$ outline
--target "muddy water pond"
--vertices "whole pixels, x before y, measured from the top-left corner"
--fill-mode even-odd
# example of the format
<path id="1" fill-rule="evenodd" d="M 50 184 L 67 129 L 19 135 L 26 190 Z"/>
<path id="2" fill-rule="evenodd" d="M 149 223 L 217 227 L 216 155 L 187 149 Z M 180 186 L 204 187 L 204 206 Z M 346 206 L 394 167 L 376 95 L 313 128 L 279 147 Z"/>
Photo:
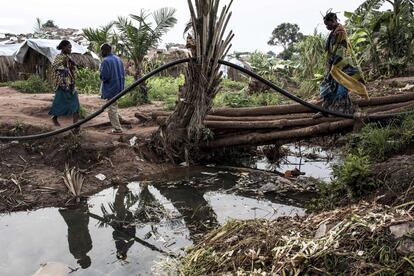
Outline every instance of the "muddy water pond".
<path id="1" fill-rule="evenodd" d="M 263 173 L 221 168 L 217 165 L 211 166 L 178 169 L 163 175 L 154 176 L 148 181 L 135 182 L 104 190 L 71 208 L 47 208 L 29 212 L 20 212 L 0 215 L 0 275 L 32 275 L 45 264 L 47 268 L 57 265 L 63 268 L 72 275 L 152 275 L 155 263 L 168 256 L 179 256 L 183 254 L 186 247 L 191 245 L 213 228 L 223 224 L 230 219 L 249 219 L 260 218 L 273 219 L 283 216 L 304 215 L 303 205 L 309 198 L 307 192 L 300 196 L 287 198 L 286 195 L 256 193 L 240 188 L 255 182 L 261 185 L 274 182 L 275 178 Z M 309 176 L 328 181 L 332 174 L 331 165 L 339 160 L 334 153 L 326 151 L 318 147 L 300 146 L 292 144 L 285 147 L 287 154 L 276 162 L 271 162 L 265 157 L 241 158 L 236 165 L 260 170 L 281 172 L 297 169 Z"/>
<path id="2" fill-rule="evenodd" d="M 254 156 L 250 158 L 241 158 L 237 165 L 253 168 L 266 171 L 277 171 L 283 173 L 290 170 L 297 170 L 303 173 L 305 177 L 310 177 L 325 181 L 326 182 L 330 182 L 332 175 L 332 165 L 340 163 L 341 159 L 340 154 L 334 150 L 328 150 L 319 146 L 309 145 L 302 145 L 298 143 L 296 144 L 290 144 L 282 146 L 280 150 L 284 152 L 281 157 L 274 161 L 270 161 L 267 157 L 260 155 Z M 263 148 L 259 148 L 259 151 L 263 151 Z"/>
<path id="3" fill-rule="evenodd" d="M 274 219 L 281 216 L 304 215 L 304 210 L 300 202 L 288 203 L 274 197 L 264 198 L 232 192 L 235 184 L 241 177 L 241 172 L 220 171 L 214 168 L 203 168 L 176 171 L 168 176 L 160 176 L 150 181 L 132 183 L 104 190 L 74 208 L 49 208 L 28 212 L 20 212 L 0 215 L 0 275 L 32 275 L 44 264 L 58 263 L 72 270 L 71 275 L 150 275 L 155 263 L 165 256 L 183 254 L 184 248 L 191 245 L 202 235 L 212 228 L 222 224 L 231 219 L 246 219 L 261 218 Z"/>

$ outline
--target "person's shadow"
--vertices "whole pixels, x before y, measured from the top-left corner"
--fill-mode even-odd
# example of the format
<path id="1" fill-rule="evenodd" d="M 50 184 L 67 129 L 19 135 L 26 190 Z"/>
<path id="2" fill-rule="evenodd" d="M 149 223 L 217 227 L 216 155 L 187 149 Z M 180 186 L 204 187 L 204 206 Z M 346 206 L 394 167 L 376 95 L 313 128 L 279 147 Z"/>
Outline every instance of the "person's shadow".
<path id="1" fill-rule="evenodd" d="M 87 268 L 91 265 L 91 258 L 87 254 L 92 248 L 92 240 L 89 231 L 88 227 L 89 221 L 88 208 L 85 204 L 75 209 L 60 209 L 59 212 L 62 216 L 66 223 L 68 227 L 68 233 L 67 235 L 70 252 L 74 257 L 83 270 Z"/>

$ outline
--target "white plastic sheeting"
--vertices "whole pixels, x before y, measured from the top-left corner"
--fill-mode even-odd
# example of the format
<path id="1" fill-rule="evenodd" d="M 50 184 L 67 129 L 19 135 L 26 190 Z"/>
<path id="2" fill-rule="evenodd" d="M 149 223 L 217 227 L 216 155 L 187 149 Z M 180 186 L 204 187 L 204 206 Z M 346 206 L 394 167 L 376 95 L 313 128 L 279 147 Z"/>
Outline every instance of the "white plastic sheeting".
<path id="1" fill-rule="evenodd" d="M 0 43 L 0 56 L 14 56 L 14 53 L 20 48 L 21 44 L 12 44 Z"/>
<path id="2" fill-rule="evenodd" d="M 30 48 L 45 56 L 52 62 L 55 57 L 61 52 L 58 50 L 56 48 L 62 40 L 37 39 L 29 39 L 23 42 L 19 48 L 16 52 L 14 58 L 17 63 L 23 63 L 25 55 L 26 55 Z M 72 45 L 72 53 L 83 54 L 87 53 L 91 54 L 93 58 L 99 60 L 99 57 L 94 53 L 88 50 L 86 47 L 82 46 L 71 40 L 69 40 Z"/>

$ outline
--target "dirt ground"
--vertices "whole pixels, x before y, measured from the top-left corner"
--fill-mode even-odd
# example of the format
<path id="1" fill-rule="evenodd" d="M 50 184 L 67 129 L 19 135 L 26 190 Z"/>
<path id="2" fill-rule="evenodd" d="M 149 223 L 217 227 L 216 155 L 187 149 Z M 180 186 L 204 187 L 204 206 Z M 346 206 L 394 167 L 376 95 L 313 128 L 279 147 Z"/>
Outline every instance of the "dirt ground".
<path id="1" fill-rule="evenodd" d="M 77 136 L 67 133 L 50 138 L 33 141 L 0 143 L 0 212 L 32 209 L 37 207 L 58 206 L 65 204 L 71 197 L 66 188 L 62 177 L 66 164 L 80 169 L 85 178 L 85 184 L 82 191 L 85 195 L 93 193 L 111 185 L 142 178 L 146 176 L 170 169 L 172 165 L 149 163 L 143 160 L 137 147 L 131 145 L 129 140 L 134 136 L 138 138 L 137 143 L 149 137 L 158 127 L 145 125 L 133 116 L 136 111 L 144 112 L 163 108 L 160 103 L 133 108 L 122 109 L 120 113 L 127 122 L 124 136 L 112 135 L 107 114 L 102 114 L 82 127 L 81 134 Z M 0 136 L 40 133 L 48 130 L 55 129 L 48 113 L 53 94 L 24 94 L 3 86 L 0 90 Z M 81 105 L 89 112 L 94 111 L 104 103 L 97 96 L 80 96 Z M 60 118 L 63 127 L 71 124 L 71 118 Z M 100 180 L 95 177 L 99 174 L 105 175 L 105 180 Z"/>

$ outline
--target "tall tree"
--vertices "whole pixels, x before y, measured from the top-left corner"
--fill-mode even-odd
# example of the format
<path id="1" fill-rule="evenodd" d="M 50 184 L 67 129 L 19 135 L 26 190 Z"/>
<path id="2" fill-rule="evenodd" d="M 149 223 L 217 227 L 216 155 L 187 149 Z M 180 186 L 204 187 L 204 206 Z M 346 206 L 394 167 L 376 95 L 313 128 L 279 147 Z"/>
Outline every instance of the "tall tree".
<path id="1" fill-rule="evenodd" d="M 283 51 L 277 56 L 285 60 L 291 59 L 295 51 L 294 44 L 299 41 L 304 37 L 300 30 L 299 26 L 296 24 L 286 23 L 282 23 L 273 30 L 272 35 L 268 43 L 270 45 L 279 45 L 283 47 Z"/>
<path id="2" fill-rule="evenodd" d="M 125 17 L 119 17 L 116 25 L 120 32 L 120 38 L 125 46 L 125 52 L 129 59 L 134 63 L 135 69 L 135 79 L 139 79 L 142 75 L 143 71 L 143 64 L 144 58 L 150 48 L 156 47 L 159 43 L 164 35 L 176 24 L 177 20 L 175 16 L 176 10 L 173 8 L 162 8 L 148 14 L 145 10 L 141 10 L 139 15 L 130 14 L 130 19 Z M 148 101 L 147 89 L 145 84 L 141 84 L 140 88 L 143 95 L 143 101 Z"/>
<path id="3" fill-rule="evenodd" d="M 117 49 L 119 45 L 118 40 L 119 42 L 118 36 L 115 31 L 113 31 L 114 22 L 111 22 L 106 25 L 95 29 L 91 28 L 86 28 L 82 29 L 83 33 L 83 35 L 87 38 L 90 43 L 89 48 L 92 51 L 99 53 L 100 49 L 100 46 L 105 43 L 109 43 Z"/>
<path id="4" fill-rule="evenodd" d="M 220 0 L 193 0 L 188 0 L 190 11 L 194 36 L 187 44 L 192 50 L 193 56 L 197 57 L 188 64 L 188 68 L 185 73 L 185 84 L 179 96 L 179 100 L 175 109 L 164 125 L 154 135 L 152 141 L 153 149 L 160 154 L 166 156 L 173 162 L 189 161 L 198 157 L 200 142 L 207 136 L 208 130 L 204 127 L 203 122 L 205 117 L 212 106 L 212 102 L 219 89 L 219 85 L 221 81 L 220 65 L 218 61 L 226 56 L 231 46 L 231 41 L 234 36 L 231 30 L 226 36 L 226 29 L 231 16 L 230 8 L 232 3 L 231 0 L 228 6 L 221 7 L 221 13 L 219 10 Z"/>
<path id="5" fill-rule="evenodd" d="M 283 23 L 279 25 L 273 30 L 272 35 L 269 41 L 268 40 L 268 44 L 273 46 L 276 45 L 281 45 L 284 49 L 284 50 L 288 49 L 288 47 L 297 42 L 304 37 L 303 36 L 303 35 L 300 31 L 300 27 L 296 24 L 287 23 Z"/>
<path id="6" fill-rule="evenodd" d="M 53 20 L 48 20 L 41 26 L 44 28 L 58 28 L 58 27 L 54 22 Z"/>

